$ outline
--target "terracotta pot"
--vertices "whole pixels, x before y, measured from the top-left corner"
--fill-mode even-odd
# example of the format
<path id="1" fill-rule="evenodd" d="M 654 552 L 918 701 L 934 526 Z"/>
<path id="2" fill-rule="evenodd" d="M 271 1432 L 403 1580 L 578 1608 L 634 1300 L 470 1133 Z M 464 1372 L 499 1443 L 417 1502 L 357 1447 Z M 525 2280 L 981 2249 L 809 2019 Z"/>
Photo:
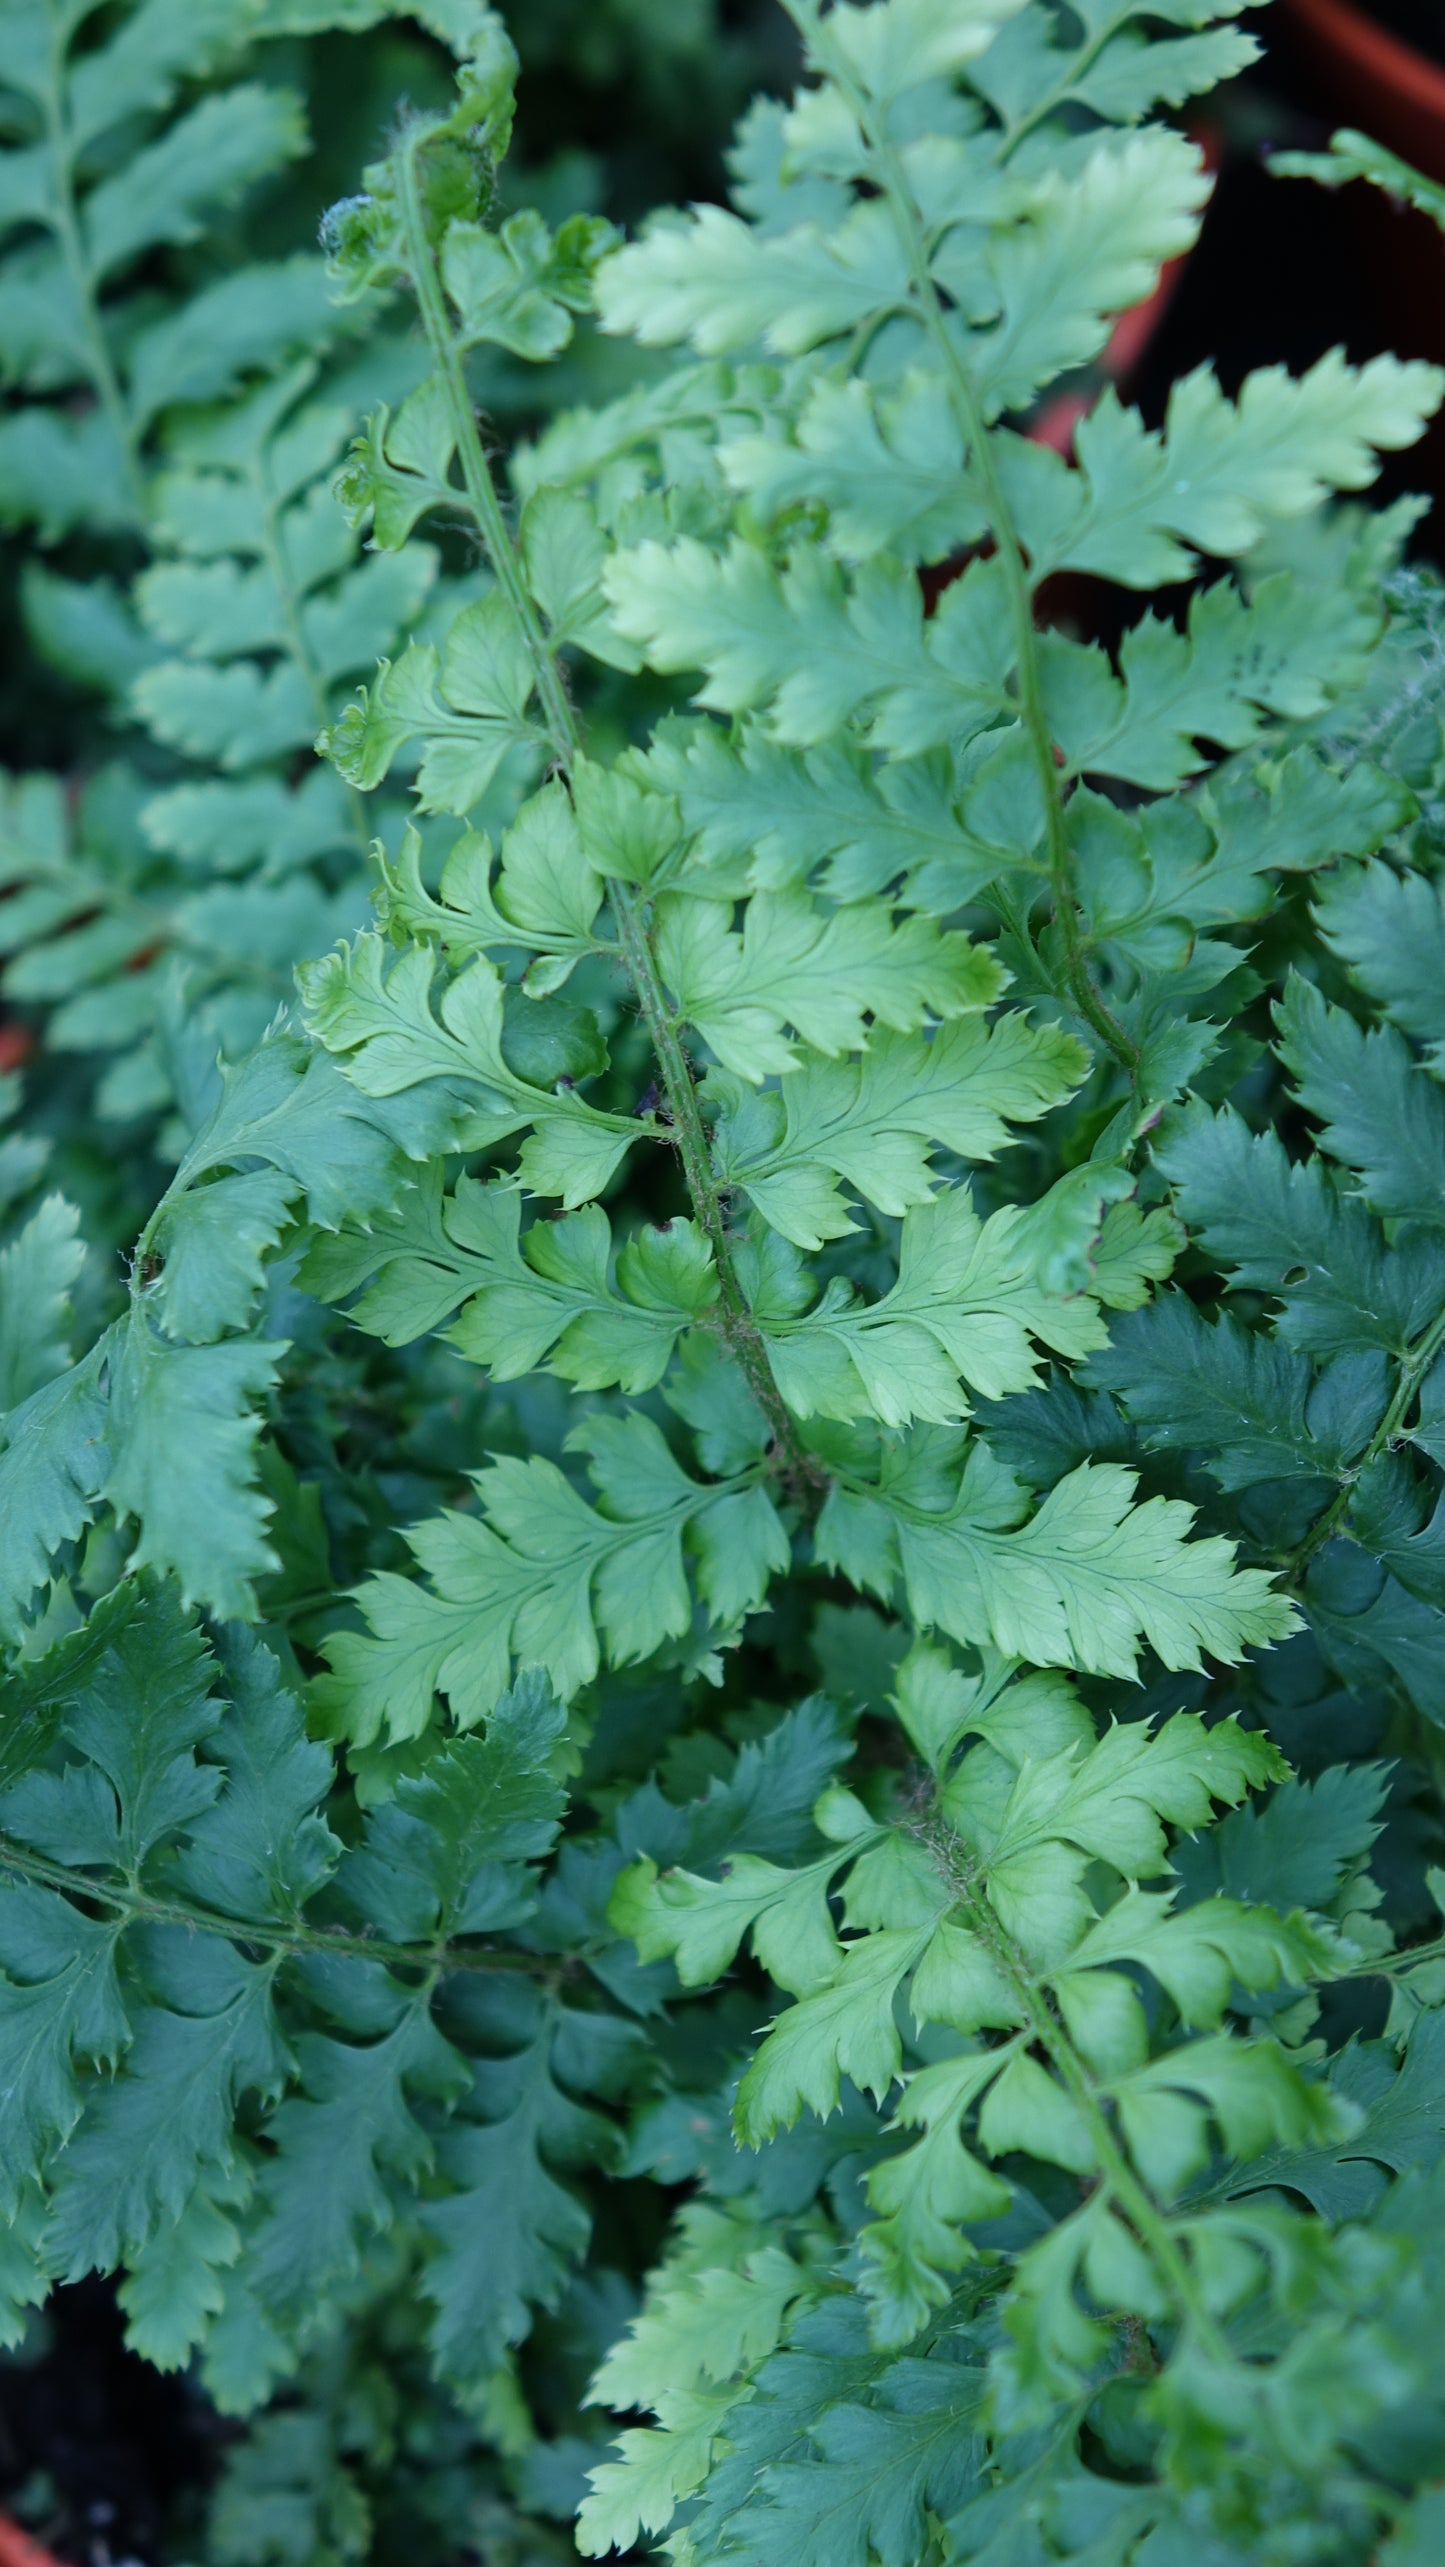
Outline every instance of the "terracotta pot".
<path id="1" fill-rule="evenodd" d="M 1280 35 L 1310 108 L 1329 122 L 1362 130 L 1435 180 L 1445 183 L 1445 69 L 1372 18 L 1355 0 L 1281 0 Z M 1368 315 L 1353 354 L 1386 347 L 1401 356 L 1445 361 L 1445 239 L 1427 215 L 1397 205 L 1372 187 L 1357 183 L 1341 190 L 1337 203 L 1350 255 L 1368 288 Z M 1410 451 L 1392 485 L 1428 491 L 1436 504 L 1423 540 L 1437 557 L 1445 547 L 1445 417 L 1437 416 L 1421 443 Z"/>
<path id="2" fill-rule="evenodd" d="M 1191 253 L 1187 251 L 1165 265 L 1151 294 L 1118 318 L 1086 384 L 1057 394 L 1043 404 L 1027 430 L 1032 439 L 1066 456 L 1070 451 L 1078 422 L 1089 413 L 1107 382 L 1125 392 L 1165 318 Z M 1222 154 L 1221 138 L 1212 127 L 1200 125 L 1190 129 L 1211 178 L 1217 174 Z"/>
<path id="3" fill-rule="evenodd" d="M 1284 11 L 1319 82 L 1347 124 L 1363 130 L 1436 180 L 1445 182 L 1445 69 L 1379 24 L 1350 0 L 1284 0 Z"/>
<path id="4" fill-rule="evenodd" d="M 0 2515 L 0 2567 L 60 2567 L 60 2563 L 50 2551 L 37 2542 L 8 2516 Z"/>

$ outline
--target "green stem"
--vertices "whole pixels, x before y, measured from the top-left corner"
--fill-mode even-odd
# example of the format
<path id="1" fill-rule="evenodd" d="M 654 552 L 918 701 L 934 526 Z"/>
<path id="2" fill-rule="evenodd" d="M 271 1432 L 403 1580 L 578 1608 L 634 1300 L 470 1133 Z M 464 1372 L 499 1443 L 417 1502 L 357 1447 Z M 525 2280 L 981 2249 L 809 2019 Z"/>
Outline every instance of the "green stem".
<path id="1" fill-rule="evenodd" d="M 1415 1969 L 1445 1957 L 1445 1934 L 1420 1944 L 1363 1961 L 1355 1968 L 1334 1973 L 1336 1983 L 1379 1978 L 1392 1982 L 1408 1978 Z"/>
<path id="2" fill-rule="evenodd" d="M 738 1278 L 694 1079 L 674 1013 L 667 1002 L 650 942 L 646 902 L 619 880 L 608 885 L 626 966 L 653 1046 L 669 1116 L 696 1216 L 711 1249 L 719 1281 L 719 1307 L 724 1337 L 768 1424 L 777 1464 L 799 1493 L 819 1480 L 818 1467 L 804 1449 L 780 1391 Z M 496 579 L 529 652 L 555 763 L 568 776 L 582 750 L 581 735 L 552 647 L 528 587 L 521 561 L 478 436 L 476 419 L 427 229 L 414 161 L 424 127 L 404 139 L 398 153 L 399 192 L 409 267 L 431 352 L 445 390 L 464 489 Z"/>
<path id="3" fill-rule="evenodd" d="M 1367 1447 L 1337 1488 L 1336 1493 L 1300 1543 L 1280 1565 L 1281 1574 L 1294 1583 L 1335 1531 L 1346 1513 L 1359 1480 L 1396 1438 L 1426 1375 L 1445 1343 L 1445 1308 L 1441 1309 L 1422 1336 L 1402 1357 L 1394 1394 Z"/>
<path id="4" fill-rule="evenodd" d="M 554 754 L 566 769 L 581 751 L 578 726 L 539 617 L 478 435 L 476 419 L 428 230 L 416 166 L 416 154 L 426 137 L 426 126 L 417 126 L 403 138 L 397 157 L 400 202 L 405 232 L 408 266 L 432 356 L 446 393 L 454 444 L 466 494 L 494 574 L 528 648 Z"/>
<path id="5" fill-rule="evenodd" d="M 1138 1073 L 1140 1050 L 1106 1006 L 1087 969 L 1080 916 L 1074 892 L 1062 792 L 1042 683 L 1031 584 L 997 469 L 983 413 L 956 346 L 932 273 L 927 238 L 896 145 L 808 0 L 785 0 L 785 5 L 856 118 L 869 147 L 874 175 L 892 214 L 912 272 L 918 316 L 937 350 L 967 449 L 972 457 L 1006 586 L 1015 639 L 1020 711 L 1043 802 L 1054 915 L 1063 945 L 1065 979 L 1075 1008 L 1133 1079 Z"/>
<path id="6" fill-rule="evenodd" d="M 1030 2039 L 1045 2052 L 1060 2081 L 1088 2125 L 1102 2183 L 1153 2262 L 1180 2312 L 1186 2317 L 1211 2359 L 1229 2367 L 1237 2359 L 1216 2319 L 1203 2300 L 1186 2257 L 1159 2208 L 1129 2161 L 1090 2073 L 1049 2006 L 1036 1976 L 1001 1928 L 956 1837 L 939 1822 L 925 1834 L 934 1862 L 1016 1997 Z"/>
<path id="7" fill-rule="evenodd" d="M 1070 56 L 1067 67 L 1052 86 L 1007 131 L 1001 143 L 1000 159 L 1006 161 L 1025 137 L 1055 112 L 1094 64 L 1105 47 L 1122 28 L 1130 24 L 1138 14 L 1131 4 L 1097 27 L 1087 42 Z"/>
<path id="8" fill-rule="evenodd" d="M 724 1337 L 739 1363 L 769 1427 L 776 1455 L 800 1493 L 808 1486 L 821 1484 L 824 1474 L 799 1441 L 794 1422 L 778 1388 L 764 1342 L 741 1288 L 732 1256 L 696 1088 L 672 1011 L 668 1007 L 637 902 L 618 900 L 615 884 L 611 896 L 619 921 L 623 951 L 649 1027 L 687 1186 L 701 1227 L 709 1242 L 719 1283 L 719 1307 Z"/>
<path id="9" fill-rule="evenodd" d="M 285 1958 L 310 1954 L 367 1959 L 389 1966 L 440 1972 L 524 1971 L 549 1978 L 558 1966 L 550 1957 L 513 1950 L 472 1949 L 442 1941 L 412 1945 L 394 1943 L 363 1932 L 234 1918 L 183 1902 L 154 1896 L 130 1884 L 94 1879 L 0 1838 L 0 1871 L 106 1907 L 126 1921 L 171 1924 L 270 1950 Z"/>
<path id="10" fill-rule="evenodd" d="M 120 449 L 127 486 L 137 520 L 143 523 L 146 513 L 146 491 L 137 456 L 137 429 L 110 354 L 101 318 L 95 276 L 86 251 L 73 183 L 74 152 L 68 113 L 65 15 L 50 9 L 49 77 L 43 103 L 56 195 L 49 221 L 71 279 L 86 332 L 92 386 Z"/>
<path id="11" fill-rule="evenodd" d="M 1066 2090 L 1088 2124 L 1103 2182 L 1211 2358 L 1221 2366 L 1232 2367 L 1236 2357 L 1216 2319 L 1202 2300 L 1186 2256 L 1141 2179 L 1136 2174 L 1093 2087 L 1092 2079 L 1034 1984 L 1014 1958 L 1010 1973 L 1028 2012 L 1030 2031 L 1047 2054 Z M 975 1921 L 987 1904 L 980 1899 L 971 1904 Z M 996 1945 L 1004 1943 L 995 1930 Z"/>

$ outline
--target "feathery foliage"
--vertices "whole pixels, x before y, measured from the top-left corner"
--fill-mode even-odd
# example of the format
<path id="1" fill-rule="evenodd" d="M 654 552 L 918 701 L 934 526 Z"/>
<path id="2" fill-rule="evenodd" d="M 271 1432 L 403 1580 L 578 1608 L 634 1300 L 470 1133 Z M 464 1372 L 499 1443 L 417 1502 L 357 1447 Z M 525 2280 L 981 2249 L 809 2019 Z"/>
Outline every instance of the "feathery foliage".
<path id="1" fill-rule="evenodd" d="M 13 874 L 15 971 L 74 1010 L 116 1113 L 170 1112 L 176 1160 L 114 1309 L 22 1143 L 0 1272 L 6 1713 L 0 1728 L 0 2040 L 11 2052 L 3 2271 L 12 2341 L 55 2282 L 115 2274 L 132 2346 L 252 2423 L 215 2492 L 207 2541 L 219 2563 L 425 2553 L 906 2567 L 1078 2558 L 1098 2567 L 1408 2567 L 1438 2509 L 1445 1970 L 1437 1928 L 1445 1388 L 1438 610 L 1399 558 L 1408 518 L 1325 511 L 1421 431 L 1442 380 L 1395 359 L 1179 382 L 1157 429 L 1106 392 L 1064 456 L 1028 435 L 1029 414 L 1194 237 L 1207 188 L 1196 149 L 1158 115 L 1242 67 L 1254 45 L 1227 7 L 1055 10 L 1040 0 L 790 0 L 802 85 L 744 121 L 732 201 L 617 232 L 507 195 L 516 57 L 498 18 L 448 9 L 457 102 L 407 119 L 326 228 L 334 286 L 361 331 L 386 297 L 411 298 L 426 371 L 389 370 L 351 448 L 309 365 L 167 422 L 134 703 L 191 771 L 130 802 L 135 863 L 111 901 L 76 888 L 93 814 L 22 782 L 11 824 L 53 869 Z M 491 368 L 547 372 L 592 328 L 653 351 L 617 398 L 542 420 L 502 473 L 476 417 Z M 395 780 L 414 816 L 378 848 L 375 927 L 345 916 L 362 797 Z M 234 964 L 284 966 L 341 928 L 276 1025 Z M 1056 613 L 1065 570 L 1113 642 Z M 158 959 L 213 937 L 183 995 Z"/>
<path id="2" fill-rule="evenodd" d="M 58 780 L 18 781 L 0 863 L 12 888 L 2 939 L 11 956 L 0 986 L 12 1001 L 45 1009 L 45 1037 L 52 1050 L 99 1057 L 96 1112 L 119 1125 L 179 1110 L 161 1137 L 164 1154 L 175 1158 L 213 1098 L 215 1055 L 241 1060 L 291 993 L 294 960 L 363 916 L 367 825 L 360 800 L 315 766 L 293 781 L 294 766 L 351 673 L 414 621 L 434 580 L 435 555 L 418 545 L 404 564 L 358 561 L 328 487 L 350 425 L 345 410 L 308 396 L 311 366 L 278 376 L 226 409 L 183 412 L 152 490 L 152 532 L 161 554 L 136 582 L 136 605 L 154 654 L 133 683 L 133 707 L 155 740 L 191 763 L 191 772 L 154 791 L 134 768 L 111 768 L 94 809 L 69 825 Z"/>
<path id="3" fill-rule="evenodd" d="M 139 528 L 147 514 L 145 450 L 152 426 L 174 404 L 227 398 L 252 370 L 272 365 L 328 327 L 322 274 L 315 257 L 224 275 L 153 305 L 142 281 L 147 260 L 196 241 L 218 209 L 301 155 L 307 146 L 302 104 L 295 92 L 255 78 L 196 93 L 227 70 L 266 22 L 261 0 L 203 0 L 198 8 L 147 0 L 95 39 L 94 10 L 47 0 L 17 0 L 6 11 L 7 147 L 3 162 L 4 283 L 0 293 L 0 352 L 7 380 L 24 394 L 0 434 L 0 513 L 7 522 L 33 523 L 48 543 L 81 526 L 109 532 Z"/>

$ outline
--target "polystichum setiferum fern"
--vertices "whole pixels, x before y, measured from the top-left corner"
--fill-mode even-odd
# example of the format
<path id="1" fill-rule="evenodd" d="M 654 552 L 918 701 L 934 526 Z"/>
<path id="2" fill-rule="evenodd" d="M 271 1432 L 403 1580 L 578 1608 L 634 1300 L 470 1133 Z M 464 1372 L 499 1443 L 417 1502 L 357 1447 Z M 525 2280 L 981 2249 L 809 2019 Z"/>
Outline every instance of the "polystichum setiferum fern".
<path id="1" fill-rule="evenodd" d="M 430 584 L 431 558 L 359 570 L 328 486 L 356 413 L 316 390 L 320 357 L 345 332 L 311 242 L 287 260 L 223 262 L 207 237 L 220 212 L 306 151 L 304 101 L 258 50 L 265 38 L 388 14 L 283 4 L 188 9 L 150 0 L 106 19 L 38 1 L 7 16 L 12 148 L 6 153 L 0 345 L 15 399 L 0 436 L 0 519 L 33 528 L 52 559 L 25 561 L 19 592 L 31 638 L 69 681 L 133 709 L 143 724 L 80 798 L 65 778 L 18 793 L 0 831 L 0 878 L 7 887 L 4 996 L 35 1018 L 55 1053 L 99 1057 L 94 1102 L 101 1121 L 132 1128 L 170 1113 L 162 1144 L 172 1162 L 213 1099 L 216 1050 L 239 1058 L 290 993 L 292 964 L 360 915 L 368 822 L 328 775 L 290 775 L 345 683 L 409 627 Z M 184 758 L 203 772 L 157 789 Z"/>
<path id="2" fill-rule="evenodd" d="M 736 198 L 619 243 L 604 223 L 505 210 L 514 57 L 496 19 L 476 14 L 453 113 L 412 117 L 328 230 L 342 293 L 411 292 L 430 370 L 355 443 L 339 486 L 377 588 L 457 525 L 483 558 L 449 618 L 392 655 L 322 742 L 351 791 L 413 763 L 418 824 L 381 866 L 380 925 L 302 973 L 305 1016 L 234 1071 L 141 1242 L 124 1317 L 69 1371 L 58 1329 L 72 1234 L 27 1233 L 26 1296 L 53 1315 L 15 1384 L 0 1480 L 18 1664 L 0 1826 L 0 2030 L 17 2059 L 10 2288 L 118 2269 L 134 2342 L 243 2411 L 297 2377 L 252 2450 L 304 2413 L 335 2461 L 338 2400 L 379 2310 L 500 2458 L 517 2505 L 578 2526 L 584 2555 L 664 2537 L 675 2559 L 928 2567 L 969 2560 L 1406 2564 L 1429 2540 L 1445 2434 L 1431 2367 L 1445 2089 L 1421 1786 L 1438 1722 L 1442 1117 L 1432 842 L 1403 761 L 1368 753 L 1393 533 L 1309 533 L 1313 513 L 1419 431 L 1440 379 L 1392 360 L 1179 384 L 1158 432 L 1106 394 L 1065 459 L 1026 435 L 1029 409 L 1193 236 L 1205 190 L 1194 147 L 1148 114 L 1235 69 L 1250 49 L 1230 20 L 891 0 L 795 14 L 805 85 L 747 121 Z M 488 350 L 544 365 L 594 307 L 604 329 L 691 352 L 605 409 L 560 419 L 499 474 L 475 412 Z M 640 2260 L 607 2175 L 691 2192 L 633 2321 L 606 2275 Z M 1126 594 L 1116 651 L 1047 622 L 1043 583 L 1066 568 Z M 226 1628 L 206 1663 L 187 1606 L 271 1620 L 272 1656 Z M 542 2323 L 567 2294 L 561 2332 L 605 2355 L 591 2390 Z M 132 1574 L 83 1618 L 118 1530 Z M 635 2420 L 602 2457 L 595 2408 Z M 1128 601 L 1187 585 L 1176 616 Z"/>
<path id="3" fill-rule="evenodd" d="M 19 795 L 0 844 L 0 873 L 15 891 L 0 937 L 12 956 L 0 985 L 12 1003 L 42 1008 L 50 1050 L 98 1057 L 97 1114 L 115 1126 L 168 1113 L 161 1146 L 173 1161 L 214 1099 L 216 1053 L 242 1058 L 289 995 L 294 960 L 365 916 L 364 868 L 370 830 L 381 822 L 325 768 L 296 764 L 344 691 L 346 678 L 411 627 L 435 580 L 435 553 L 417 544 L 404 561 L 362 560 L 330 496 L 330 481 L 354 424 L 347 410 L 314 394 L 312 366 L 284 372 L 222 409 L 185 412 L 173 426 L 151 490 L 151 531 L 160 556 L 139 576 L 134 593 L 153 656 L 133 682 L 133 707 L 154 739 L 190 763 L 159 791 L 131 766 L 114 765 L 70 824 L 61 787 Z"/>
<path id="4" fill-rule="evenodd" d="M 93 11 L 35 0 L 6 14 L 5 289 L 0 334 L 7 377 L 33 397 L 15 408 L 0 438 L 0 512 L 7 521 L 34 522 L 51 542 L 80 524 L 107 531 L 140 527 L 146 514 L 143 449 L 151 423 L 174 402 L 218 397 L 234 389 L 248 369 L 303 343 L 323 318 L 315 265 L 220 280 L 200 306 L 148 311 L 135 279 L 149 253 L 196 239 L 213 210 L 305 149 L 300 101 L 289 91 L 254 80 L 180 105 L 186 86 L 204 80 L 244 46 L 262 11 L 224 0 L 186 9 L 158 0 L 123 17 L 103 42 L 94 43 Z"/>

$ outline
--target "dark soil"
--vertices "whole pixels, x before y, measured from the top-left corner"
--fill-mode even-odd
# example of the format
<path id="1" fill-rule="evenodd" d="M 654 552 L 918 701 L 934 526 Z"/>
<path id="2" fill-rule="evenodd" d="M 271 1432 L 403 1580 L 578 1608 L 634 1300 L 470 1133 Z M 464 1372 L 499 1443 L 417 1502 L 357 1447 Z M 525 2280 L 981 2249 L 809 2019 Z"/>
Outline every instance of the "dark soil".
<path id="1" fill-rule="evenodd" d="M 1161 419 L 1171 384 L 1203 362 L 1211 363 L 1231 393 L 1252 368 L 1281 363 L 1296 374 L 1338 346 L 1357 364 L 1384 352 L 1445 362 L 1445 240 L 1425 215 L 1399 209 L 1375 190 L 1358 184 L 1335 192 L 1271 175 L 1267 161 L 1275 148 L 1322 149 L 1340 120 L 1338 101 L 1319 86 L 1317 65 L 1282 13 L 1270 12 L 1256 24 L 1268 50 L 1259 68 L 1229 90 L 1201 103 L 1201 119 L 1219 142 L 1221 166 L 1202 234 L 1160 325 L 1125 393 L 1153 422 Z M 1408 491 L 1427 492 L 1435 504 L 1416 540 L 1418 550 L 1445 560 L 1445 418 L 1408 452 L 1387 458 L 1370 500 L 1377 505 Z M 1429 24 L 1436 52 L 1445 60 L 1445 0 L 1359 0 L 1380 20 Z"/>
<path id="2" fill-rule="evenodd" d="M 197 2492 L 211 2473 L 217 2433 L 181 2380 L 159 2375 L 124 2349 L 121 2319 L 108 2286 L 90 2281 L 56 2293 L 23 2352 L 0 2360 L 0 2505 L 70 2567 L 160 2567 L 164 2557 L 184 2554 L 162 2541 L 162 2528 L 195 2511 Z"/>

